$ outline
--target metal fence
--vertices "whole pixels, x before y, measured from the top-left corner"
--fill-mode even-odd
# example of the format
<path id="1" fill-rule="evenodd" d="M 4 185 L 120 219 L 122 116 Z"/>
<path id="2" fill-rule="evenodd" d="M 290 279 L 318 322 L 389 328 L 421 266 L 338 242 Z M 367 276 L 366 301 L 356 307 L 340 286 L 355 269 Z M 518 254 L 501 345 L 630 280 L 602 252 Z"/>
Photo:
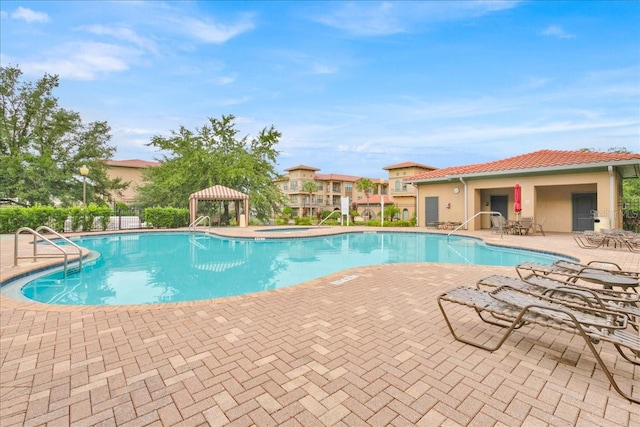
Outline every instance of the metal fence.
<path id="1" fill-rule="evenodd" d="M 623 216 L 623 229 L 633 231 L 640 232 L 640 199 L 634 199 L 621 202 L 619 206 L 621 212 Z"/>
<path id="2" fill-rule="evenodd" d="M 105 230 L 110 231 L 141 229 L 147 228 L 146 224 L 143 220 L 143 210 L 141 209 L 128 208 L 123 210 L 115 210 L 111 212 L 107 226 Z M 101 218 L 95 218 L 92 230 L 98 231 L 102 231 L 102 227 Z M 71 221 L 69 218 L 65 223 L 64 232 L 72 232 L 73 230 Z M 81 229 L 74 231 L 83 231 Z"/>

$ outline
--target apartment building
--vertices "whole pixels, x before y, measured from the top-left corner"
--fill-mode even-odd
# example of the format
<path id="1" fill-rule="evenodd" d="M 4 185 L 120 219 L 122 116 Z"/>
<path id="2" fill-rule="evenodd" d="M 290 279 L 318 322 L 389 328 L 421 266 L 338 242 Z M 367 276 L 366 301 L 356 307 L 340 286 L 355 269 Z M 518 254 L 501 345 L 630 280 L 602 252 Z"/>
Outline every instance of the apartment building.
<path id="1" fill-rule="evenodd" d="M 364 219 L 378 219 L 383 206 L 396 205 L 400 211 L 398 219 L 409 220 L 416 214 L 416 187 L 403 179 L 435 170 L 435 167 L 413 162 L 405 162 L 381 168 L 388 173 L 387 179 L 382 178 L 369 178 L 375 185 L 374 190 L 368 196 L 363 192 L 357 190 L 357 181 L 364 177 L 334 173 L 324 174 L 319 173 L 320 169 L 304 165 L 300 165 L 285 169 L 286 174 L 282 179 L 277 181 L 279 187 L 288 200 L 288 206 L 292 208 L 294 216 L 314 215 L 325 210 L 340 209 L 342 197 L 349 197 L 352 205 L 356 204 L 356 209 Z M 315 186 L 315 191 L 310 193 L 304 189 L 306 182 L 312 182 Z"/>
<path id="2" fill-rule="evenodd" d="M 104 162 L 108 167 L 106 172 L 109 179 L 121 178 L 123 182 L 128 183 L 127 189 L 112 193 L 113 202 L 120 202 L 129 205 L 133 203 L 137 197 L 138 193 L 138 187 L 143 184 L 143 170 L 149 167 L 158 166 L 160 162 L 135 159 L 127 160 L 108 160 Z"/>
<path id="3" fill-rule="evenodd" d="M 409 220 L 416 215 L 416 204 L 417 188 L 412 183 L 403 180 L 406 178 L 432 171 L 438 169 L 434 167 L 414 162 L 405 162 L 384 167 L 382 168 L 388 172 L 388 179 L 389 199 L 399 210 L 399 219 L 404 220 Z"/>
<path id="4" fill-rule="evenodd" d="M 380 211 L 380 195 L 387 194 L 388 182 L 383 179 L 369 178 L 376 186 L 369 195 L 369 200 L 364 192 L 357 190 L 357 181 L 364 177 L 332 173 L 328 174 L 319 174 L 320 169 L 304 165 L 299 165 L 284 170 L 287 174 L 275 182 L 287 199 L 287 205 L 292 208 L 293 216 L 313 216 L 322 211 L 340 209 L 342 197 L 349 197 L 352 204 L 357 203 L 359 213 L 374 218 L 378 216 Z M 305 189 L 305 183 L 312 182 L 315 190 L 311 193 Z"/>

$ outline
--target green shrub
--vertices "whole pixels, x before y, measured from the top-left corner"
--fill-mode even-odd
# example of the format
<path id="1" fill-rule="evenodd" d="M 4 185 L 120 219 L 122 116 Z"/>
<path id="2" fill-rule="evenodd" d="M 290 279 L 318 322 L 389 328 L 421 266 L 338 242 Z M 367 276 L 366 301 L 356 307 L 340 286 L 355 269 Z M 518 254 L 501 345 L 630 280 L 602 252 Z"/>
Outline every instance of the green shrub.
<path id="1" fill-rule="evenodd" d="M 311 219 L 308 217 L 295 217 L 294 220 L 296 225 L 311 225 Z"/>
<path id="2" fill-rule="evenodd" d="M 167 207 L 155 207 L 153 208 L 148 208 L 144 210 L 144 220 L 147 224 L 149 226 L 156 228 L 170 228 L 187 227 L 189 224 L 189 210 L 187 209 Z"/>
<path id="3" fill-rule="evenodd" d="M 58 232 L 63 232 L 66 220 L 71 218 L 71 227 L 72 231 L 78 231 L 81 229 L 87 231 L 94 229 L 94 222 L 96 218 L 100 218 L 99 222 L 101 231 L 107 228 L 111 211 L 109 207 L 103 206 L 91 205 L 87 207 L 62 208 L 49 206 L 20 207 L 0 209 L 0 232 L 5 234 L 14 233 L 20 228 L 27 227 L 35 230 L 41 226 L 47 226 Z"/>

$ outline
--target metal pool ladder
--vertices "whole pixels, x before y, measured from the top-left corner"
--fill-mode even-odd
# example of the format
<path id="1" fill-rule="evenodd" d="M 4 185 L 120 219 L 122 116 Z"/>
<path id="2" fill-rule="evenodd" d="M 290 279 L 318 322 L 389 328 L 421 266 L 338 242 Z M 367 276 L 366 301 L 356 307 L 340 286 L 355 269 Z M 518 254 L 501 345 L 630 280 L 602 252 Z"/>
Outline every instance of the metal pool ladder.
<path id="1" fill-rule="evenodd" d="M 68 271 L 68 254 L 65 249 L 40 233 L 42 231 L 48 232 L 52 233 L 62 240 L 69 244 L 78 250 L 78 271 L 82 270 L 82 250 L 79 246 L 49 227 L 45 226 L 41 226 L 34 230 L 28 227 L 23 227 L 17 230 L 14 237 L 14 267 L 18 265 L 18 259 L 30 259 L 31 257 L 33 263 L 39 258 L 55 258 L 64 257 L 64 275 L 66 278 Z M 33 254 L 29 256 L 18 256 L 18 245 L 19 235 L 23 232 L 27 232 L 33 236 Z M 38 253 L 38 238 L 48 243 L 62 253 L 59 254 L 48 254 Z"/>
<path id="2" fill-rule="evenodd" d="M 211 227 L 211 220 L 210 216 L 200 216 L 189 225 L 189 231 L 191 232 L 195 231 L 197 226 L 201 224 L 206 223 L 205 226 Z"/>
<path id="3" fill-rule="evenodd" d="M 480 215 L 498 215 L 504 219 L 504 218 L 500 212 L 494 211 L 481 211 L 479 212 L 478 212 L 469 219 L 465 221 L 460 225 L 454 229 L 454 230 L 447 234 L 447 241 L 449 241 L 449 237 L 453 234 L 460 229 L 464 227 L 471 221 Z M 500 237 L 501 239 L 504 233 L 501 224 L 500 229 Z"/>

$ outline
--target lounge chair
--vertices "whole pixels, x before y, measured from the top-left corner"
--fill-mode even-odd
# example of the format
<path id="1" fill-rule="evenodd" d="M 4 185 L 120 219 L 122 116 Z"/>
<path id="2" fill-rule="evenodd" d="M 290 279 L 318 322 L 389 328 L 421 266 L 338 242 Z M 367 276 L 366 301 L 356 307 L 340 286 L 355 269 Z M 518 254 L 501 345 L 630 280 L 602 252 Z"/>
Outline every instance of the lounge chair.
<path id="1" fill-rule="evenodd" d="M 626 239 L 624 242 L 630 251 L 637 253 L 640 253 L 640 237 L 633 237 L 635 238 Z"/>
<path id="2" fill-rule="evenodd" d="M 439 296 L 437 301 L 446 323 L 455 340 L 492 352 L 500 348 L 514 330 L 524 325 L 538 325 L 549 327 L 581 336 L 612 386 L 619 394 L 634 403 L 640 403 L 640 399 L 622 391 L 593 344 L 601 341 L 612 343 L 621 354 L 623 348 L 631 351 L 636 356 L 640 354 L 640 338 L 637 333 L 626 328 L 627 317 L 612 311 L 559 304 L 548 298 L 532 295 L 507 286 L 503 286 L 489 292 L 467 287 L 455 288 Z M 456 332 L 445 310 L 445 304 L 463 305 L 473 308 L 482 320 L 490 324 L 499 324 L 492 321 L 486 321 L 481 314 L 485 312 L 504 320 L 506 330 L 496 344 L 492 345 L 466 338 Z M 639 361 L 627 359 L 635 365 L 640 365 Z"/>
<path id="3" fill-rule="evenodd" d="M 576 283 L 581 280 L 597 284 L 606 288 L 612 288 L 617 287 L 626 290 L 631 290 L 638 292 L 640 273 L 623 271 L 617 264 L 601 261 L 592 261 L 586 265 L 564 260 L 559 260 L 551 264 L 545 264 L 533 262 L 528 262 L 522 263 L 516 266 L 516 271 L 521 279 L 525 280 L 530 274 L 543 275 L 549 275 L 567 283 Z M 606 268 L 603 266 L 611 266 L 611 268 Z"/>
<path id="4" fill-rule="evenodd" d="M 529 276 L 526 281 L 518 278 L 499 275 L 491 275 L 476 281 L 476 288 L 489 291 L 503 286 L 507 286 L 537 295 L 543 295 L 553 299 L 560 303 L 580 304 L 614 311 L 626 315 L 629 322 L 636 330 L 640 330 L 640 308 L 638 304 L 640 297 L 638 293 L 601 289 L 597 290 L 575 285 L 536 275 Z M 624 353 L 623 357 L 628 358 Z"/>
<path id="5" fill-rule="evenodd" d="M 610 238 L 606 235 L 601 233 L 597 233 L 592 231 L 586 231 L 581 234 L 576 234 L 573 236 L 575 241 L 581 248 L 588 249 L 595 249 L 603 246 L 607 246 Z"/>

